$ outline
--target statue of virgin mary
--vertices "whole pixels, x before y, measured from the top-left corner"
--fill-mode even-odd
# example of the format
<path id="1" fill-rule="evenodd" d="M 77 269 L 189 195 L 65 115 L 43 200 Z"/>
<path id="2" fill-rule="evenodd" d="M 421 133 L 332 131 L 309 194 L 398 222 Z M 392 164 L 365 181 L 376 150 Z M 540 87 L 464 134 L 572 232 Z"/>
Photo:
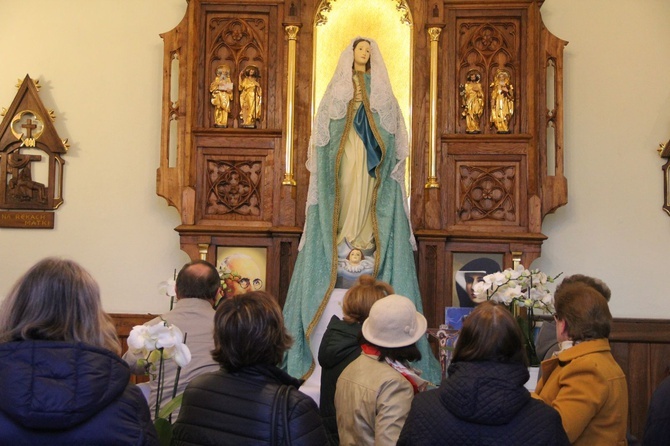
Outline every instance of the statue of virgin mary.
<path id="1" fill-rule="evenodd" d="M 323 315 L 333 290 L 342 284 L 342 268 L 352 251 L 360 251 L 368 263 L 356 269 L 358 274 L 369 274 L 392 285 L 396 293 L 410 298 L 421 312 L 422 308 L 413 253 L 417 246 L 411 228 L 404 184 L 405 164 L 409 153 L 407 132 L 399 105 L 393 93 L 386 68 L 376 42 L 371 39 L 359 37 L 353 40 L 341 54 L 337 67 L 320 103 L 313 126 L 307 161 L 310 179 L 306 208 L 306 222 L 284 309 L 285 323 L 295 341 L 285 358 L 284 365 L 290 375 L 305 379 L 312 373 L 316 364 L 310 346 L 314 329 Z M 424 358 L 416 365 L 428 380 L 439 385 L 440 373 L 439 364 L 432 353 L 426 339 L 422 338 L 418 344 Z"/>

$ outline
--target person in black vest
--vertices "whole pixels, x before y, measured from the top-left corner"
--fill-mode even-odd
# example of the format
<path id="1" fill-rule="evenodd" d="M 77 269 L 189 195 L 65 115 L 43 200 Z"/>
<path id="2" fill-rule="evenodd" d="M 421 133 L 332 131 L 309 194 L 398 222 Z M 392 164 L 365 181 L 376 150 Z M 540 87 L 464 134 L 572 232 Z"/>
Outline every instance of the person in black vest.
<path id="1" fill-rule="evenodd" d="M 278 445 L 282 444 L 312 446 L 326 445 L 328 441 L 316 403 L 311 398 L 297 390 L 301 383 L 277 367 L 292 341 L 284 325 L 281 309 L 273 297 L 261 290 L 234 296 L 223 300 L 216 309 L 213 358 L 222 366 L 219 371 L 202 374 L 190 382 L 185 391 L 180 413 L 173 427 L 172 445 Z"/>
<path id="2" fill-rule="evenodd" d="M 563 429 L 560 416 L 556 410 L 532 397 L 524 385 L 529 378 L 528 364 L 521 330 L 509 311 L 502 305 L 487 301 L 477 306 L 471 314 L 466 318 L 456 346 L 448 374 L 439 388 L 416 395 L 397 444 L 401 446 L 458 445 L 535 445 L 539 446 L 568 445 L 569 441 Z"/>

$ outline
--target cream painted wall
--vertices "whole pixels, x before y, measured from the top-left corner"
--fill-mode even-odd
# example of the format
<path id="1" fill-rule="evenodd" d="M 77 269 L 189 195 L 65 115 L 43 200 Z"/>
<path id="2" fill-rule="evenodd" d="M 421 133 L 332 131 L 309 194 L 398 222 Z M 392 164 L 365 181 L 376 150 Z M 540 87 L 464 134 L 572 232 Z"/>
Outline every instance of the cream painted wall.
<path id="1" fill-rule="evenodd" d="M 55 213 L 55 230 L 0 229 L 0 296 L 4 297 L 17 278 L 43 256 L 55 255 L 74 259 L 86 267 L 100 283 L 104 308 L 110 312 L 157 312 L 169 309 L 169 301 L 158 292 L 158 284 L 170 277 L 173 271 L 188 261 L 188 256 L 179 249 L 179 238 L 174 229 L 180 222 L 177 211 L 154 193 L 159 156 L 163 44 L 159 34 L 170 30 L 181 21 L 187 6 L 186 0 L 31 0 L 29 9 L 23 0 L 3 1 L 0 7 L 0 107 L 9 107 L 16 93 L 15 84 L 27 74 L 41 82 L 40 97 L 46 107 L 56 111 L 55 126 L 61 138 L 69 138 L 71 146 L 65 158 L 63 204 Z"/>
<path id="2" fill-rule="evenodd" d="M 543 244 L 542 257 L 533 264 L 548 272 L 583 273 L 599 277 L 609 284 L 613 293 L 610 306 L 615 317 L 670 318 L 670 296 L 668 285 L 670 258 L 670 217 L 662 209 L 663 179 L 661 167 L 665 162 L 657 153 L 658 144 L 670 139 L 670 28 L 666 25 L 670 12 L 670 3 L 666 0 L 547 0 L 542 7 L 544 23 L 553 34 L 570 42 L 565 49 L 565 128 L 566 174 L 569 184 L 569 204 L 544 219 L 543 232 L 550 238 Z"/>
<path id="3" fill-rule="evenodd" d="M 20 274 L 44 255 L 61 255 L 80 261 L 100 282 L 105 308 L 111 312 L 153 312 L 166 310 L 168 303 L 157 291 L 158 284 L 186 261 L 173 228 L 179 224 L 178 213 L 155 194 L 155 170 L 157 166 L 160 130 L 162 42 L 158 35 L 174 27 L 184 15 L 186 0 L 32 0 L 28 11 L 22 1 L 4 1 L 0 11 L 0 106 L 9 107 L 16 92 L 13 85 L 27 73 L 44 84 L 40 95 L 46 106 L 57 111 L 56 129 L 72 143 L 65 165 L 64 205 L 56 212 L 56 229 L 49 231 L 0 229 L 0 296 L 4 296 Z M 545 219 L 543 255 L 534 265 L 550 273 L 586 273 L 602 278 L 613 288 L 612 311 L 618 317 L 670 318 L 667 290 L 670 241 L 670 217 L 661 210 L 663 185 L 660 167 L 665 163 L 655 152 L 659 142 L 670 139 L 670 29 L 665 23 L 670 15 L 670 3 L 666 0 L 546 0 L 542 8 L 545 25 L 557 36 L 570 42 L 565 51 L 565 127 L 566 173 L 569 183 L 569 204 Z"/>

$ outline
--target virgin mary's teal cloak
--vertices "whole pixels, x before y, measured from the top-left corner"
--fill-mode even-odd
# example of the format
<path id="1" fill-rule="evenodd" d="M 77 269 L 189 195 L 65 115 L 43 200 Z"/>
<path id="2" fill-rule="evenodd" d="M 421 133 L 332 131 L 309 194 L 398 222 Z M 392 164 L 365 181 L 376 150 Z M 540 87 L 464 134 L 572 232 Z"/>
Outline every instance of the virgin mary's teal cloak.
<path id="1" fill-rule="evenodd" d="M 336 280 L 336 248 L 333 240 L 336 199 L 335 189 L 337 181 L 336 168 L 337 156 L 343 134 L 348 128 L 345 118 L 330 121 L 330 139 L 327 145 L 316 148 L 318 202 L 307 208 L 306 221 L 301 250 L 298 255 L 283 311 L 286 325 L 295 342 L 285 356 L 284 367 L 291 376 L 306 379 L 312 373 L 315 361 L 309 346 L 310 338 L 327 304 Z M 413 249 L 410 241 L 413 237 L 403 203 L 404 197 L 400 184 L 390 176 L 399 161 L 396 156 L 394 135 L 384 130 L 380 124 L 378 114 L 367 112 L 375 121 L 371 124 L 386 150 L 377 171 L 376 212 L 378 271 L 376 278 L 392 285 L 396 293 L 407 297 L 413 301 L 418 311 L 423 313 L 416 271 Z M 417 344 L 422 354 L 422 359 L 413 365 L 424 373 L 422 377 L 438 385 L 441 378 L 440 365 L 431 350 L 428 341 L 424 336 Z M 366 73 L 366 88 L 369 96 L 369 75 Z"/>

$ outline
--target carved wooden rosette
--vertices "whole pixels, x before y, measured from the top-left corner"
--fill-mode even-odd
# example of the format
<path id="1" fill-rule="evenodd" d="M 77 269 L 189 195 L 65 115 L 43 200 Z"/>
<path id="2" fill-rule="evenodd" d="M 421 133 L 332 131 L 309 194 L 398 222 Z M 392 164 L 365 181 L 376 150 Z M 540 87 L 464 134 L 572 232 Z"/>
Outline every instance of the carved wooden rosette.
<path id="1" fill-rule="evenodd" d="M 516 176 L 517 170 L 516 166 L 504 165 L 477 165 L 473 164 L 469 165 L 459 165 L 459 195 L 460 199 L 459 218 L 463 222 L 489 219 L 505 224 L 518 224 L 519 216 L 517 210 L 518 185 Z"/>

